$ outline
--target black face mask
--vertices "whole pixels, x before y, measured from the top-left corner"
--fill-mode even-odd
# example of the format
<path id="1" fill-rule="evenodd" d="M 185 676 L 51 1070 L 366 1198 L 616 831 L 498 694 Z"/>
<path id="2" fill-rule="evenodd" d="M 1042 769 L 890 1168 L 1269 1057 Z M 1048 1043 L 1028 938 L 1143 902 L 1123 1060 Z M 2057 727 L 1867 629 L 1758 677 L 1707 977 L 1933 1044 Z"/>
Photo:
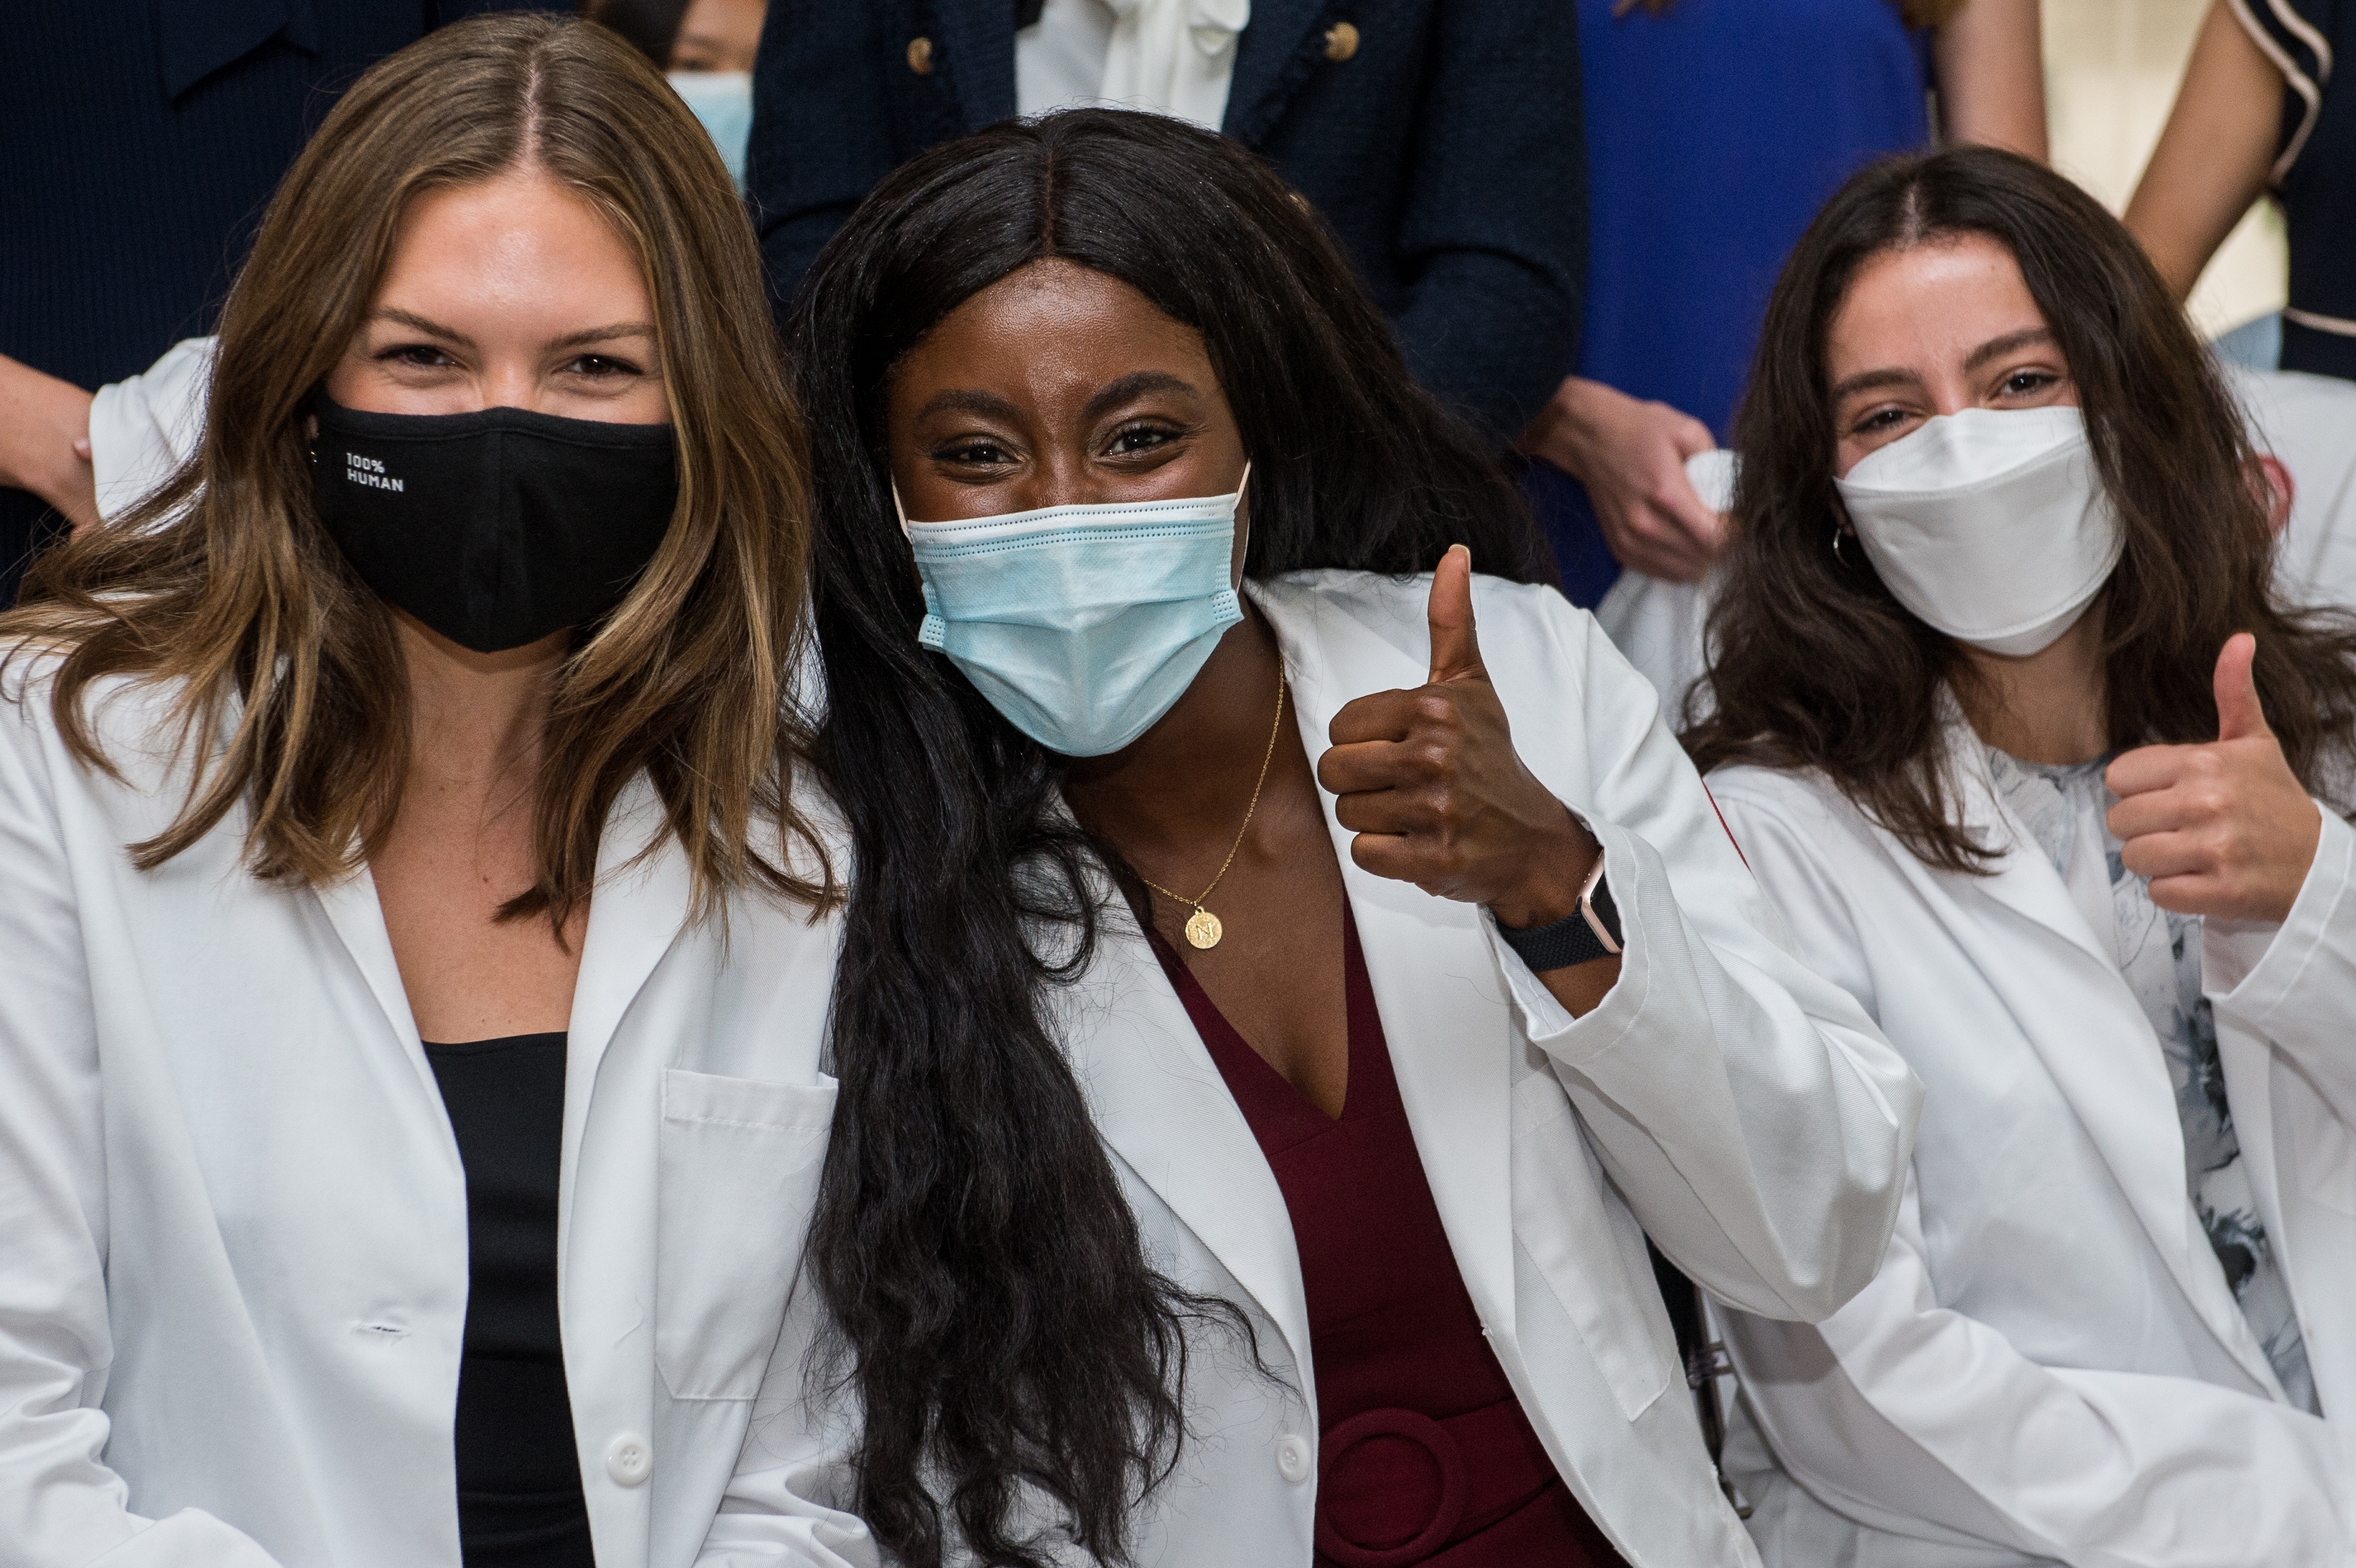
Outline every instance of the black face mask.
<path id="1" fill-rule="evenodd" d="M 313 489 L 320 519 L 362 579 L 382 598 L 462 645 L 485 654 L 520 646 L 600 615 L 619 602 L 659 549 L 672 519 L 679 487 L 673 427 L 570 420 L 507 407 L 455 415 L 421 416 L 364 412 L 341 408 L 319 395 Z"/>

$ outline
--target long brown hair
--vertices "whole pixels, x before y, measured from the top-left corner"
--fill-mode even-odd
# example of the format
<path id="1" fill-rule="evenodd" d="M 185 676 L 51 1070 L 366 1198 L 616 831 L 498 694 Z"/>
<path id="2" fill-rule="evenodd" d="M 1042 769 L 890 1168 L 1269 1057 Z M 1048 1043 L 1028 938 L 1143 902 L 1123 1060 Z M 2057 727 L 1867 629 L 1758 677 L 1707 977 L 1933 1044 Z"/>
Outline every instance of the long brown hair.
<path id="1" fill-rule="evenodd" d="M 1835 426 L 1825 351 L 1828 328 L 1862 263 L 1885 251 L 1984 234 L 2010 251 L 2077 386 L 2097 467 L 2125 525 L 2125 551 L 2102 597 L 2107 734 L 2113 747 L 2214 741 L 2213 668 L 2223 642 L 2237 630 L 2256 634 L 2255 685 L 2290 765 L 2310 790 L 2329 798 L 2346 788 L 2356 734 L 2356 625 L 2341 615 L 2286 607 L 2273 592 L 2274 541 L 2241 420 L 2211 357 L 2127 229 L 2079 188 L 2039 164 L 1994 148 L 1965 147 L 1879 163 L 1845 185 L 1803 235 L 1772 296 L 1735 433 L 1740 458 L 1731 547 L 1708 624 L 1707 717 L 1683 737 L 1701 770 L 1739 763 L 1823 771 L 1854 803 L 1926 862 L 1949 870 L 1985 870 L 1992 855 L 1958 823 L 1943 742 L 1942 685 L 1960 673 L 1957 645 L 1899 604 L 1856 547 L 1836 554 Z"/>
<path id="2" fill-rule="evenodd" d="M 536 882 L 504 912 L 565 919 L 590 897 L 603 825 L 624 785 L 643 769 L 691 865 L 698 912 L 713 913 L 724 890 L 750 882 L 794 898 L 823 897 L 825 887 L 788 869 L 788 845 L 808 841 L 789 802 L 799 741 L 784 689 L 806 631 L 806 437 L 783 381 L 752 232 L 720 157 L 659 75 L 611 33 L 570 19 L 507 15 L 441 29 L 370 69 L 336 105 L 282 184 L 223 313 L 205 430 L 196 456 L 150 501 L 36 564 L 21 607 L 0 619 L 7 654 L 59 653 L 51 699 L 60 733 L 83 763 L 112 773 L 83 711 L 92 683 L 119 675 L 174 685 L 178 741 L 190 763 L 186 806 L 168 829 L 130 848 L 144 870 L 188 848 L 244 802 L 247 862 L 261 878 L 325 883 L 353 870 L 390 828 L 409 762 L 408 681 L 388 609 L 348 565 L 315 515 L 305 423 L 311 397 L 360 325 L 382 276 L 402 214 L 415 197 L 535 165 L 594 205 L 638 255 L 653 306 L 681 475 L 677 509 L 661 549 L 623 602 L 598 624 L 582 627 L 555 682 L 534 803 Z M 752 847 L 756 816 L 782 830 L 773 853 Z"/>

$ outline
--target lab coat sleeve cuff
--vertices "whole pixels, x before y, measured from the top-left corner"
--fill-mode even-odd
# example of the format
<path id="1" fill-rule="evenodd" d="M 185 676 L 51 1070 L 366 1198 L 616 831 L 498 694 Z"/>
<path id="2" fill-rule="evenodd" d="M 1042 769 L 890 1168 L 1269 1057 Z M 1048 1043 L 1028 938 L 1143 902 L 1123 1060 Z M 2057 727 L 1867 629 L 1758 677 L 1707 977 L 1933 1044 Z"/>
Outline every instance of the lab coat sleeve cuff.
<path id="1" fill-rule="evenodd" d="M 95 496 L 101 516 L 111 523 L 156 488 L 196 452 L 201 434 L 216 340 L 208 336 L 178 342 L 145 371 L 102 387 L 93 394 L 89 429 Z"/>
<path id="2" fill-rule="evenodd" d="M 1661 879 L 1660 897 L 1668 897 L 1665 873 L 1655 855 L 1649 866 L 1642 864 L 1633 836 L 1608 822 L 1590 819 L 1573 807 L 1573 814 L 1601 846 L 1606 876 L 1622 927 L 1621 976 L 1599 1005 L 1583 1017 L 1574 1018 L 1499 933 L 1494 915 L 1483 910 L 1483 927 L 1511 996 L 1526 1037 L 1556 1059 L 1571 1063 L 1604 1052 L 1624 1034 L 1634 1018 L 1638 987 L 1630 977 L 1645 966 L 1639 909 L 1648 901 L 1638 891 L 1647 878 Z"/>
<path id="3" fill-rule="evenodd" d="M 2321 829 L 2313 862 L 2288 914 L 2281 923 L 2211 920 L 2203 923 L 2204 987 L 2218 1008 L 2330 1079 L 2348 1079 L 2346 1104 L 2356 1107 L 2356 1064 L 2345 1061 L 2345 999 L 2356 991 L 2356 829 L 2320 803 Z"/>
<path id="4" fill-rule="evenodd" d="M 90 1562 L 89 1568 L 280 1568 L 278 1561 L 241 1531 L 212 1515 L 191 1507 L 155 1521 L 137 1521 L 136 1533 Z"/>
<path id="5" fill-rule="evenodd" d="M 1504 976 L 1526 1035 L 1534 1040 L 1551 1040 L 1570 1029 L 1577 1021 L 1515 950 L 1504 941 L 1493 912 L 1483 909 L 1483 923 L 1494 956 Z"/>

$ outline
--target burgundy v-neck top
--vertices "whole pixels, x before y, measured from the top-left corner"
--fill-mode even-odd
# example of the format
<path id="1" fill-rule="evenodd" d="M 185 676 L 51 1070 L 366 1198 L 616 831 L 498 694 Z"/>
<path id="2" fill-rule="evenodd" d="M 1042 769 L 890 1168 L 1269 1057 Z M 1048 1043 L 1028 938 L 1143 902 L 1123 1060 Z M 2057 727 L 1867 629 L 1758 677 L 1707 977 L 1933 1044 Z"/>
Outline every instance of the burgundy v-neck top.
<path id="1" fill-rule="evenodd" d="M 1235 1031 L 1168 944 L 1153 938 L 1158 955 L 1263 1151 L 1287 1203 L 1300 1255 L 1323 1432 L 1316 1513 L 1316 1563 L 1329 1568 L 1622 1568 L 1622 1562 L 1558 1476 L 1486 1340 L 1442 1227 L 1404 1109 L 1356 933 L 1345 905 L 1344 948 L 1349 1069 L 1343 1115 L 1330 1120 Z"/>

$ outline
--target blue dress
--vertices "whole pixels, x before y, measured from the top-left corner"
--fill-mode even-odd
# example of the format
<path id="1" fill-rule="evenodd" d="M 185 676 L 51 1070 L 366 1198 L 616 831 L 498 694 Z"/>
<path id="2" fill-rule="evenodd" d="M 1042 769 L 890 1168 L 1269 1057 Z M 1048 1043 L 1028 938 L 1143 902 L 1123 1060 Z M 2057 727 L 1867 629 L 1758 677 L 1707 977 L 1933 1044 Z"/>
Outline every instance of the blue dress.
<path id="1" fill-rule="evenodd" d="M 1579 0 L 1590 208 L 1590 255 L 1578 375 L 1693 414 L 1725 441 L 1770 293 L 1788 253 L 1815 212 L 1846 178 L 1876 158 L 1927 144 L 1928 35 L 1907 30 L 1892 0 L 1680 0 L 1657 17 L 1639 5 L 1615 20 L 1613 0 Z M 1571 599 L 1592 607 L 1618 575 L 1581 485 L 1542 461 L 1530 464 L 1525 488 L 1548 534 Z"/>

